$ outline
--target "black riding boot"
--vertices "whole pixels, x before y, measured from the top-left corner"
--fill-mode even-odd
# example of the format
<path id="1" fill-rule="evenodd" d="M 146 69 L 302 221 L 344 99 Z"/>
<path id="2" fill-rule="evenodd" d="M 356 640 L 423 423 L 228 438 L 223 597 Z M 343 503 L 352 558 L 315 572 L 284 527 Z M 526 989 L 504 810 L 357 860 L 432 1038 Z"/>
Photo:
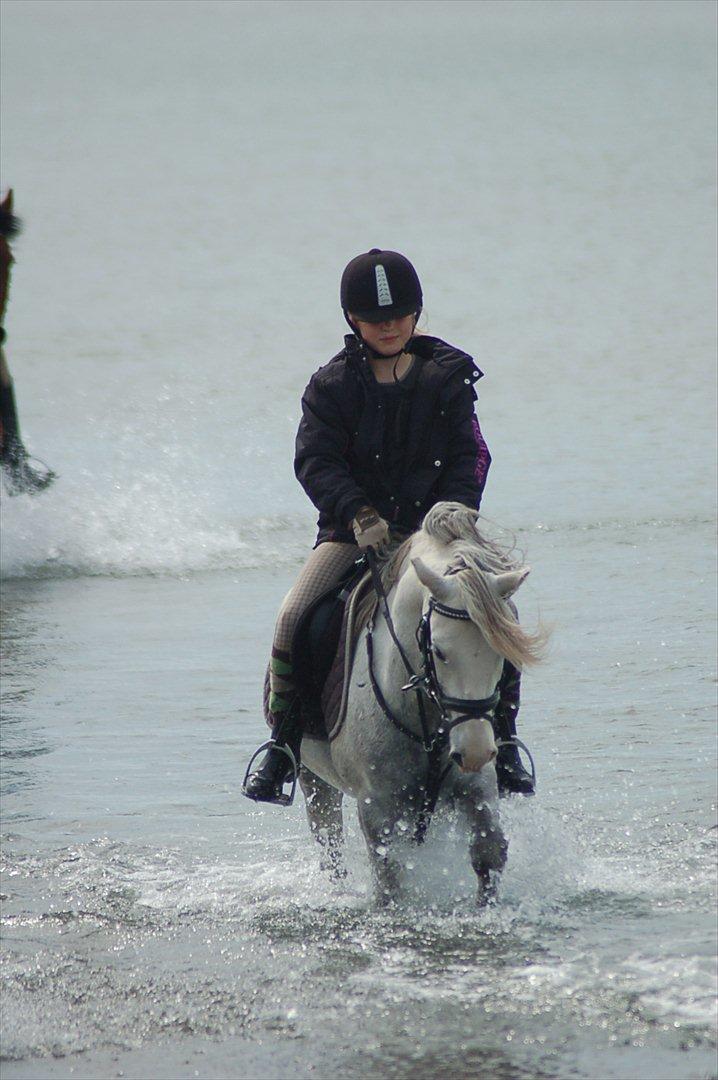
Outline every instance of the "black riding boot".
<path id="1" fill-rule="evenodd" d="M 28 494 L 35 494 L 45 489 L 55 478 L 55 474 L 44 466 L 40 469 L 30 463 L 30 458 L 21 440 L 13 387 L 11 382 L 9 385 L 0 387 L 0 422 L 2 430 L 2 444 L 0 448 L 0 465 L 5 475 L 5 481 L 9 495 Z"/>
<path id="2" fill-rule="evenodd" d="M 532 775 L 524 768 L 518 749 L 515 745 L 508 744 L 499 747 L 497 755 L 496 768 L 499 793 L 502 796 L 513 794 L 521 794 L 527 796 L 535 795 L 535 789 Z"/>
<path id="3" fill-rule="evenodd" d="M 498 749 L 496 763 L 497 780 L 500 795 L 519 794 L 530 796 L 535 794 L 534 778 L 523 766 L 518 747 L 510 742 L 511 738 L 516 736 L 516 718 L 519 708 L 520 684 L 520 673 L 506 660 L 500 684 L 501 699 L 494 715 L 493 726 L 497 740 L 507 740 Z"/>
<path id="4" fill-rule="evenodd" d="M 272 743 L 262 763 L 257 770 L 246 776 L 242 794 L 253 800 L 288 805 L 292 797 L 284 794 L 283 789 L 287 782 L 296 778 L 295 765 L 285 747 L 292 752 L 298 769 L 300 757 L 300 747 L 302 735 L 298 705 L 287 710 L 287 714 L 275 729 Z"/>

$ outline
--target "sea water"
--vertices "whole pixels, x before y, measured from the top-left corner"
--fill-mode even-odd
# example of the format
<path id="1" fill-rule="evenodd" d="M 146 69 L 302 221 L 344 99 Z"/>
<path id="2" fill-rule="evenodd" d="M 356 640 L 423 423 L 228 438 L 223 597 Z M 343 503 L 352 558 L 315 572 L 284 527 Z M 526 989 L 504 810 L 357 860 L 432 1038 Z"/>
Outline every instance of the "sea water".
<path id="1" fill-rule="evenodd" d="M 515 2 L 19 2 L 3 4 L 3 184 L 13 186 L 26 229 L 16 244 L 7 344 L 26 445 L 60 475 L 46 494 L 2 500 L 3 733 L 3 1076 L 272 1077 L 560 1077 L 705 1078 L 715 1076 L 715 384 L 714 245 L 715 8 L 711 3 Z M 471 352 L 483 370 L 478 415 L 494 459 L 482 512 L 515 534 L 533 572 L 519 595 L 523 621 L 552 626 L 548 660 L 525 676 L 520 731 L 538 761 L 538 797 L 501 804 L 510 857 L 495 905 L 477 912 L 466 848 L 451 818 L 437 818 L 424 849 L 407 854 L 405 899 L 393 909 L 376 910 L 354 808 L 346 806 L 349 879 L 336 886 L 323 877 L 298 801 L 289 811 L 249 803 L 239 792 L 247 757 L 265 735 L 259 700 L 275 612 L 313 540 L 314 512 L 292 475 L 292 453 L 302 391 L 312 372 L 342 346 L 337 280 L 347 259 L 375 244 L 405 251 L 417 265 L 425 290 L 424 327 Z"/>

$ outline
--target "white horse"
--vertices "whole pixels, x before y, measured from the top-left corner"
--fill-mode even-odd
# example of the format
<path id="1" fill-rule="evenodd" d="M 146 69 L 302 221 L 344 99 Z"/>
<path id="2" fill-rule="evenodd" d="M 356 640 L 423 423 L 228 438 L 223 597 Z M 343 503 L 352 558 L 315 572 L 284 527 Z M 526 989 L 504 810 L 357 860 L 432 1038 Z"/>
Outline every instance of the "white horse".
<path id="1" fill-rule="evenodd" d="M 420 842 L 437 798 L 461 807 L 470 824 L 470 859 L 478 878 L 479 903 L 486 900 L 506 859 L 507 844 L 497 817 L 496 746 L 490 716 L 498 698 L 497 688 L 505 657 L 519 669 L 540 659 L 543 633 L 529 634 L 520 627 L 508 600 L 530 572 L 477 532 L 476 514 L 460 504 L 443 502 L 429 511 L 421 529 L 403 544 L 381 570 L 390 619 L 379 605 L 358 637 L 352 664 L 345 721 L 332 742 L 303 739 L 301 780 L 310 826 L 335 871 L 341 873 L 342 793 L 357 799 L 360 824 L 367 844 L 379 901 L 387 902 L 398 890 L 399 866 L 391 847 L 400 822 L 413 827 Z"/>

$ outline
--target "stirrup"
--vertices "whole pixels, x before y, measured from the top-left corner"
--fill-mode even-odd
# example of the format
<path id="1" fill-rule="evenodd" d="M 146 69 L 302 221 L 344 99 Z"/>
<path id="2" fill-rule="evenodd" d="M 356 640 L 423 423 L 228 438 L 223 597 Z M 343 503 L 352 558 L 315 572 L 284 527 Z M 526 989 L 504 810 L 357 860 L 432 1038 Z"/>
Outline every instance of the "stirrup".
<path id="1" fill-rule="evenodd" d="M 278 744 L 275 739 L 271 739 L 262 744 L 251 757 L 246 770 L 241 790 L 246 797 L 253 798 L 247 792 L 246 788 L 251 772 L 252 766 L 257 758 L 265 751 L 274 749 L 282 752 L 288 757 L 292 768 L 291 788 L 288 793 L 281 792 L 274 798 L 254 801 L 264 801 L 284 806 L 292 805 L 295 795 L 299 772 L 299 764 L 294 753 L 288 745 Z M 282 787 L 287 783 L 288 777 L 282 783 Z"/>
<path id="2" fill-rule="evenodd" d="M 536 769 L 533 757 L 529 749 L 524 742 L 514 735 L 504 739 L 499 739 L 496 743 L 497 748 L 507 745 L 512 745 L 524 751 L 528 758 L 531 768 L 531 781 L 535 790 L 536 785 Z"/>

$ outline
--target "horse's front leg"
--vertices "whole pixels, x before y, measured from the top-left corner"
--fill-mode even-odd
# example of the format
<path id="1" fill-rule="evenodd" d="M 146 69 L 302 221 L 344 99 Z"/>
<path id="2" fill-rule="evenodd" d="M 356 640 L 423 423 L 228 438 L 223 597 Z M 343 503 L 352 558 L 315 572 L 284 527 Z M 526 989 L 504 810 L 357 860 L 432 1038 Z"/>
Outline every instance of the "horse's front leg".
<path id="1" fill-rule="evenodd" d="M 299 780 L 304 796 L 310 830 L 321 849 L 320 866 L 335 880 L 345 877 L 347 873 L 343 856 L 342 793 L 311 772 L 306 766 L 301 766 Z"/>
<path id="2" fill-rule="evenodd" d="M 392 858 L 390 846 L 396 822 L 394 817 L 382 811 L 374 800 L 360 798 L 358 804 L 358 816 L 369 854 L 375 891 L 375 899 L 380 906 L 385 906 L 396 898 L 399 891 L 400 869 L 396 860 Z"/>
<path id="3" fill-rule="evenodd" d="M 456 792 L 458 803 L 468 819 L 470 827 L 470 844 L 469 849 L 471 864 L 478 878 L 477 902 L 484 906 L 496 893 L 496 878 L 503 868 L 507 858 L 508 844 L 498 818 L 497 801 L 478 787 Z"/>

